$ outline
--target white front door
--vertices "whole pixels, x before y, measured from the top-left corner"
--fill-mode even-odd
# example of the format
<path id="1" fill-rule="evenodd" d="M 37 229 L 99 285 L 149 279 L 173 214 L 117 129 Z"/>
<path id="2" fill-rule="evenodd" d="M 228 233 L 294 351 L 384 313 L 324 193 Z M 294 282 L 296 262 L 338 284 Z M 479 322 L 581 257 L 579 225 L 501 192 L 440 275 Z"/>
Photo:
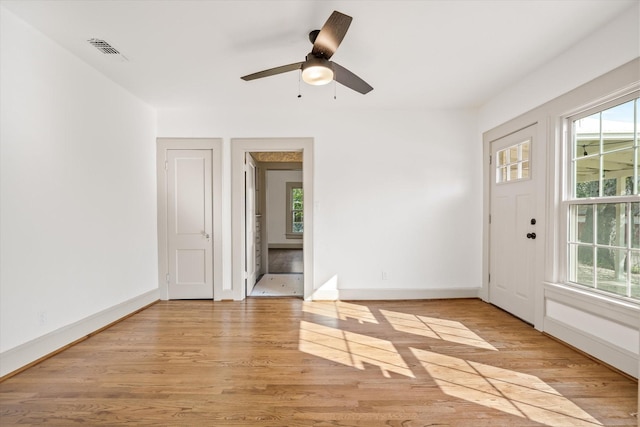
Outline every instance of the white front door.
<path id="1" fill-rule="evenodd" d="M 168 268 L 168 299 L 213 299 L 212 188 L 212 150 L 189 149 L 185 150 L 167 150 L 167 222 Z"/>
<path id="2" fill-rule="evenodd" d="M 250 153 L 246 153 L 245 164 L 245 208 L 246 206 L 245 219 L 246 257 L 245 261 L 246 271 L 246 296 L 250 295 L 256 283 L 256 235 L 255 231 L 256 199 L 255 195 L 256 187 L 256 165 L 254 160 Z"/>
<path id="3" fill-rule="evenodd" d="M 538 166 L 532 163 L 532 152 L 536 149 L 534 137 L 536 130 L 536 124 L 492 142 L 491 146 L 492 166 L 491 164 L 490 253 L 489 301 L 529 323 L 534 323 L 535 277 L 536 230 L 538 230 L 536 215 L 536 184 L 533 180 L 542 178 L 533 167 Z"/>

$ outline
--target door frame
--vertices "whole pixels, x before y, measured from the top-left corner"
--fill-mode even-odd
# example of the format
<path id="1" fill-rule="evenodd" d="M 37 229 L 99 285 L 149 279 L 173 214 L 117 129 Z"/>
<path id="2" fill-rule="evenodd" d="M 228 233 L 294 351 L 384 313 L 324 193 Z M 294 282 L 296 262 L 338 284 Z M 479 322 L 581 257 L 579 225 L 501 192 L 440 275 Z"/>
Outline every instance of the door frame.
<path id="1" fill-rule="evenodd" d="M 545 280 L 545 262 L 548 256 L 558 255 L 545 253 L 549 240 L 546 235 L 549 231 L 547 227 L 548 212 L 550 208 L 546 199 L 547 187 L 551 181 L 548 174 L 558 172 L 549 169 L 548 151 L 546 142 L 549 138 L 548 129 L 537 121 L 525 116 L 521 116 L 483 133 L 483 228 L 482 257 L 482 287 L 479 293 L 480 298 L 486 302 L 491 303 L 489 280 L 491 260 L 490 241 L 491 185 L 493 163 L 491 159 L 491 147 L 493 142 L 531 126 L 536 126 L 536 131 L 533 136 L 536 143 L 535 150 L 532 149 L 532 174 L 536 174 L 535 189 L 536 194 L 534 201 L 536 208 L 535 217 L 537 221 L 536 227 L 539 231 L 536 241 L 534 273 L 534 327 L 542 332 L 544 317 L 544 299 L 543 284 Z"/>
<path id="2" fill-rule="evenodd" d="M 249 296 L 255 286 L 257 277 L 256 266 L 256 226 L 255 215 L 257 211 L 256 206 L 256 183 L 257 169 L 255 160 L 250 153 L 245 153 L 245 165 L 247 165 L 245 172 L 245 240 L 245 246 L 249 249 L 245 253 L 245 266 L 249 259 L 252 263 L 250 273 L 247 278 L 248 282 L 246 286 L 245 295 Z M 253 210 L 251 215 L 247 215 L 246 209 L 252 207 Z M 250 183 L 251 187 L 252 195 L 246 190 Z M 247 200 L 251 200 L 253 206 L 248 206 Z M 249 236 L 247 230 L 253 231 Z"/>
<path id="3" fill-rule="evenodd" d="M 212 228 L 213 248 L 211 261 L 213 269 L 213 293 L 214 299 L 219 299 L 222 292 L 222 177 L 222 138 L 156 138 L 157 204 L 158 265 L 158 283 L 160 298 L 165 301 L 169 297 L 167 276 L 169 271 L 168 266 L 168 238 L 167 233 L 168 227 L 167 179 L 166 166 L 168 150 L 176 149 L 185 150 L 194 149 L 211 151 L 212 167 Z"/>
<path id="4" fill-rule="evenodd" d="M 245 261 L 245 254 L 246 250 L 244 225 L 245 221 L 244 172 L 245 155 L 249 152 L 269 152 L 294 151 L 303 153 L 303 188 L 305 200 L 304 207 L 304 224 L 305 230 L 303 238 L 304 287 L 303 298 L 309 301 L 313 293 L 313 210 L 314 205 L 313 186 L 313 138 L 231 138 L 231 169 L 232 177 L 231 181 L 232 203 L 232 287 L 234 300 L 244 300 L 246 293 L 245 274 L 246 270 Z"/>

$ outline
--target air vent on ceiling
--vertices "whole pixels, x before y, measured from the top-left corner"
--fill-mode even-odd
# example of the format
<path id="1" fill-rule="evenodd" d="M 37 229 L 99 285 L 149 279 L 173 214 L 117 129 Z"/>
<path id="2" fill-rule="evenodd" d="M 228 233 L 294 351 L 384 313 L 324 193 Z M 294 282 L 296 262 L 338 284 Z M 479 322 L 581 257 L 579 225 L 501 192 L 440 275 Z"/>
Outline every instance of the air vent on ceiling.
<path id="1" fill-rule="evenodd" d="M 87 41 L 95 47 L 104 54 L 109 55 L 114 55 L 114 57 L 117 57 L 124 61 L 127 61 L 127 58 L 119 51 L 104 40 L 99 39 L 95 38 L 92 38 Z"/>
<path id="2" fill-rule="evenodd" d="M 103 40 L 102 40 L 94 38 L 88 40 L 89 43 L 105 54 L 114 54 L 119 55 L 120 53 L 118 50 L 113 47 L 107 42 Z"/>

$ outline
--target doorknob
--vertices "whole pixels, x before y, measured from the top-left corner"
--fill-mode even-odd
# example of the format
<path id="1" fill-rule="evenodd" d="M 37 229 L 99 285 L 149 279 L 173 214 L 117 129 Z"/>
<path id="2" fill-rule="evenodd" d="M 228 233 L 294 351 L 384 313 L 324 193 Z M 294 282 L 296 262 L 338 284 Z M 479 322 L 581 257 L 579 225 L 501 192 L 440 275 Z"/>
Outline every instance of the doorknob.
<path id="1" fill-rule="evenodd" d="M 532 239 L 536 239 L 536 233 L 527 233 L 527 238 Z"/>
<path id="2" fill-rule="evenodd" d="M 211 238 L 210 237 L 210 235 L 204 231 L 202 233 L 203 237 L 205 237 L 207 239 Z"/>

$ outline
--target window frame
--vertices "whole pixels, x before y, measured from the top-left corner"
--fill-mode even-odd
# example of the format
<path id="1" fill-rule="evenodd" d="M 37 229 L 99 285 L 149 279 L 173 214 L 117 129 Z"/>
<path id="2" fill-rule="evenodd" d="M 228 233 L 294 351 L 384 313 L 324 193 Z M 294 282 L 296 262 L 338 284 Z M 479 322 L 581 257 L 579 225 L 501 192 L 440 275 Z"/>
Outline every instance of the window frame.
<path id="1" fill-rule="evenodd" d="M 294 211 L 293 206 L 293 189 L 300 189 L 304 191 L 302 182 L 287 182 L 286 185 L 286 229 L 285 233 L 287 239 L 302 239 L 305 231 L 299 232 L 293 230 L 293 220 L 292 215 Z M 304 214 L 304 192 L 303 194 L 303 204 L 302 209 L 298 210 Z M 304 224 L 304 218 L 303 221 Z"/>
<path id="2" fill-rule="evenodd" d="M 593 197 L 579 197 L 575 194 L 576 180 L 575 163 L 580 158 L 575 152 L 577 146 L 574 142 L 573 122 L 636 99 L 640 98 L 640 91 L 636 90 L 620 96 L 611 97 L 604 102 L 590 108 L 563 117 L 563 148 L 562 175 L 564 183 L 562 190 L 560 205 L 564 228 L 562 233 L 560 262 L 561 282 L 565 285 L 570 286 L 585 292 L 623 300 L 640 306 L 640 297 L 627 296 L 597 288 L 597 280 L 596 265 L 594 265 L 594 288 L 571 280 L 573 267 L 571 263 L 572 257 L 571 246 L 581 242 L 571 238 L 574 227 L 572 220 L 572 210 L 574 206 L 585 205 L 593 205 L 595 211 L 598 205 L 606 205 L 625 204 L 627 213 L 626 217 L 628 222 L 630 217 L 630 204 L 640 202 L 640 185 L 638 181 L 640 173 L 640 125 L 640 101 L 636 101 L 635 114 L 633 153 L 635 160 L 633 178 L 634 182 L 632 194 L 624 195 L 606 196 L 602 195 L 602 184 L 598 196 Z M 611 246 L 599 243 L 595 235 L 592 243 L 584 242 L 584 246 L 590 247 L 597 251 L 598 248 L 607 248 Z M 631 230 L 629 230 L 625 249 L 628 257 L 636 251 L 630 238 Z M 632 267 L 628 264 L 626 273 L 627 277 L 627 288 L 633 284 L 631 274 Z M 604 152 L 599 148 L 600 164 L 602 169 Z M 597 264 L 597 257 L 594 257 L 594 264 Z"/>

